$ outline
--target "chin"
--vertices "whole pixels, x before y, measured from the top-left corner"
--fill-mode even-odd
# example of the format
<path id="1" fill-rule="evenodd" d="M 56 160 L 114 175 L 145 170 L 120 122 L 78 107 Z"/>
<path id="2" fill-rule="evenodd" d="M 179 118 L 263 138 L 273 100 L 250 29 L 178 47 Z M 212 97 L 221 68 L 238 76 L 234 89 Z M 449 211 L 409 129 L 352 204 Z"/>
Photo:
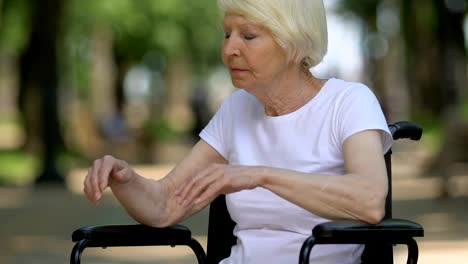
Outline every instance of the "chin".
<path id="1" fill-rule="evenodd" d="M 231 78 L 231 81 L 234 87 L 239 89 L 243 89 L 247 91 L 249 90 L 248 87 L 251 87 L 251 84 L 248 82 L 242 80 L 236 79 Z"/>
<path id="2" fill-rule="evenodd" d="M 242 89 L 243 85 L 244 87 L 244 82 L 243 82 L 239 80 L 233 79 L 231 77 L 231 81 L 234 87 L 237 88 Z"/>

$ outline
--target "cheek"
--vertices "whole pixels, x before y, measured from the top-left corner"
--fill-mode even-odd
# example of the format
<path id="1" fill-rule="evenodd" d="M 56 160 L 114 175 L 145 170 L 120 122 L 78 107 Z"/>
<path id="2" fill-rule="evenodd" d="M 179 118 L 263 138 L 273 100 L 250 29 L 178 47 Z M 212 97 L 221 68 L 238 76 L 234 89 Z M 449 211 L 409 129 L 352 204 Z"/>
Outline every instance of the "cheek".
<path id="1" fill-rule="evenodd" d="M 223 64 L 227 65 L 227 59 L 224 52 L 224 46 L 221 50 L 221 57 Z"/>
<path id="2" fill-rule="evenodd" d="M 253 56 L 251 61 L 254 69 L 259 73 L 262 73 L 266 75 L 275 75 L 284 68 L 287 67 L 287 62 L 285 56 L 283 56 L 281 51 L 274 50 L 272 49 L 256 54 Z"/>

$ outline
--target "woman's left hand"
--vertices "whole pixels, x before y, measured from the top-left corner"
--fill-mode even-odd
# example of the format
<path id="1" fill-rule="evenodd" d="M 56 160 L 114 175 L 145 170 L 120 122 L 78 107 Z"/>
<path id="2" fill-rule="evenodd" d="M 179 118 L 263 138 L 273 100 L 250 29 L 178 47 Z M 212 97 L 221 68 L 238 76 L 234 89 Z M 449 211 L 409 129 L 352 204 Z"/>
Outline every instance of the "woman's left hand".
<path id="1" fill-rule="evenodd" d="M 224 164 L 213 164 L 203 170 L 186 183 L 178 188 L 176 192 L 177 202 L 182 206 L 193 206 L 206 205 L 216 198 L 218 195 L 236 192 L 248 189 L 253 189 L 259 186 L 259 175 L 261 175 L 262 167 L 256 166 L 236 166 Z"/>

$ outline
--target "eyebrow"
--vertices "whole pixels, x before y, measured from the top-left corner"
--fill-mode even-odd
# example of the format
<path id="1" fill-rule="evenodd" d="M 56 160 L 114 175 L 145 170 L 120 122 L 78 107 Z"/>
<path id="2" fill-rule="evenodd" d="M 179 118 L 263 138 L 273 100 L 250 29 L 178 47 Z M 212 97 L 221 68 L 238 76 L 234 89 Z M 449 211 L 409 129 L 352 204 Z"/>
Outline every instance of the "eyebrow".
<path id="1" fill-rule="evenodd" d="M 262 31 L 264 28 L 261 26 L 248 21 L 238 24 L 241 29 L 246 29 L 258 31 Z M 227 26 L 225 22 L 223 20 L 223 28 L 226 28 Z"/>

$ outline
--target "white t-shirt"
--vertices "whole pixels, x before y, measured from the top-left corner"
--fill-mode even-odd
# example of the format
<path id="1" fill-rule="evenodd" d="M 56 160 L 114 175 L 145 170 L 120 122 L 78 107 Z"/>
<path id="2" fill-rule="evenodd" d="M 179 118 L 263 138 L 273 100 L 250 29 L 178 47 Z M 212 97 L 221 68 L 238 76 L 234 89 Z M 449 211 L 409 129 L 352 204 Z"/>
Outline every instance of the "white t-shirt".
<path id="1" fill-rule="evenodd" d="M 308 173 L 344 175 L 343 144 L 348 137 L 363 130 L 374 129 L 382 130 L 384 151 L 388 150 L 392 143 L 392 138 L 380 106 L 375 96 L 369 88 L 359 83 L 352 83 L 336 79 L 330 79 L 313 99 L 296 111 L 280 116 L 267 116 L 261 103 L 252 95 L 243 90 L 236 91 L 224 101 L 221 107 L 204 130 L 200 133 L 200 137 L 217 150 L 232 165 L 257 165 L 284 168 Z M 290 202 L 263 188 L 256 188 L 226 195 L 227 207 L 232 219 L 237 223 L 233 233 L 237 238 L 237 245 L 232 247 L 230 257 L 220 262 L 224 264 L 282 264 L 297 263 L 302 244 L 311 233 L 313 226 L 328 220 L 318 216 Z M 313 248 L 310 263 L 319 264 L 344 263 L 358 263 L 363 249 L 362 245 L 320 245 Z"/>

